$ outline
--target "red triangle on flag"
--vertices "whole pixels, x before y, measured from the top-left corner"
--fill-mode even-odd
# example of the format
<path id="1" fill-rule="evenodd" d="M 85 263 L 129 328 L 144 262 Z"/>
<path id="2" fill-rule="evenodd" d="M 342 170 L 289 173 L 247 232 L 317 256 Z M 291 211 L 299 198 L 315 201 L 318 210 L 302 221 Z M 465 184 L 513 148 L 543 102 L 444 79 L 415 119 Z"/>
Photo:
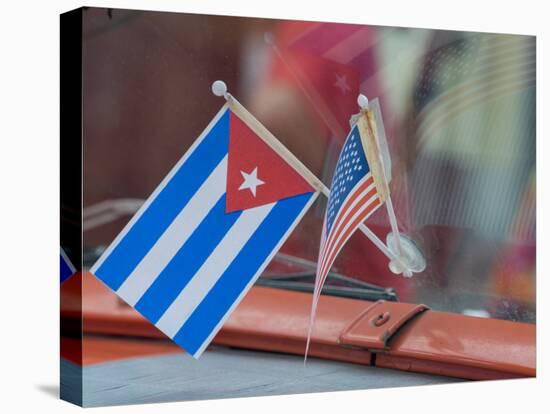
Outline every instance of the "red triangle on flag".
<path id="1" fill-rule="evenodd" d="M 226 193 L 226 212 L 240 211 L 267 204 L 286 198 L 315 191 L 311 185 L 289 164 L 272 149 L 259 137 L 239 118 L 231 112 L 230 117 L 228 167 Z"/>

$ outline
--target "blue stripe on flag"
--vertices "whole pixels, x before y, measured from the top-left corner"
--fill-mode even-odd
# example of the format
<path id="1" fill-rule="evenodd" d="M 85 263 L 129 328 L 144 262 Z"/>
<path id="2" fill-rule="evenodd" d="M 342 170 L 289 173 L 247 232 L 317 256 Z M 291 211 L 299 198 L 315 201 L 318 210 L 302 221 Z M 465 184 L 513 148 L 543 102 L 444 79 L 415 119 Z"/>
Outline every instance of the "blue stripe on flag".
<path id="1" fill-rule="evenodd" d="M 200 144 L 194 150 L 143 213 L 94 273 L 112 289 L 117 290 L 178 214 L 185 206 L 205 180 L 228 152 L 229 132 L 229 109 L 224 114 L 212 128 Z"/>
<path id="2" fill-rule="evenodd" d="M 60 255 L 60 281 L 61 283 L 65 281 L 67 279 L 73 274 L 73 270 L 72 270 L 70 265 L 65 261 L 65 259 L 61 253 Z"/>
<path id="3" fill-rule="evenodd" d="M 170 305 L 217 246 L 221 240 L 243 212 L 239 211 L 227 214 L 225 210 L 226 198 L 225 193 L 200 224 L 194 232 L 137 303 L 135 308 L 152 322 L 156 323 Z"/>
<path id="4" fill-rule="evenodd" d="M 256 273 L 261 267 L 304 208 L 314 193 L 307 193 L 279 201 L 273 208 L 238 255 L 174 337 L 174 342 L 183 347 L 191 354 L 195 354 L 205 342 Z"/>

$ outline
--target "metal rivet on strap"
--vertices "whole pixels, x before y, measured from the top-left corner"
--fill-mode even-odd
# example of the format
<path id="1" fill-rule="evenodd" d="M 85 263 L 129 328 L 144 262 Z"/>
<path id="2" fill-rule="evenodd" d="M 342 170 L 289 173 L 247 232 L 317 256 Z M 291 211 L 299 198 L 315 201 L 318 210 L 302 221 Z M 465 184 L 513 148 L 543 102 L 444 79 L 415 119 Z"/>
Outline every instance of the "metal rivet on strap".
<path id="1" fill-rule="evenodd" d="M 378 327 L 381 326 L 387 322 L 390 318 L 390 312 L 385 312 L 380 314 L 379 314 L 376 316 L 371 320 L 373 324 L 374 325 Z"/>

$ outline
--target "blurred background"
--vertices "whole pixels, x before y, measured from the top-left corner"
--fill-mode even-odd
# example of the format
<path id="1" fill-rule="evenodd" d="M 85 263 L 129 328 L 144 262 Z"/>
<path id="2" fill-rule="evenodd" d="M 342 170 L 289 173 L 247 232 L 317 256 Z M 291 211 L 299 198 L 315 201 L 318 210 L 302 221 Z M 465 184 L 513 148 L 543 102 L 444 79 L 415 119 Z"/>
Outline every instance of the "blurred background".
<path id="1" fill-rule="evenodd" d="M 535 323 L 535 277 L 536 251 L 535 224 L 535 38 L 528 36 L 356 25 L 90 8 L 84 11 L 83 44 L 84 247 L 88 266 L 108 245 L 223 105 L 223 99 L 213 96 L 210 89 L 213 80 L 224 79 L 232 93 L 325 183 L 329 185 L 337 158 L 349 129 L 349 117 L 358 111 L 356 99 L 359 92 L 380 101 L 392 162 L 391 193 L 401 231 L 410 236 L 426 256 L 427 269 L 408 280 L 390 273 L 386 257 L 360 233 L 355 233 L 336 261 L 333 270 L 340 275 L 394 290 L 401 301 L 427 303 L 432 309 Z M 326 199 L 320 198 L 283 247 L 279 259 L 268 268 L 266 277 L 307 267 L 316 261 Z M 380 209 L 365 223 L 384 240 L 390 229 L 385 209 Z"/>

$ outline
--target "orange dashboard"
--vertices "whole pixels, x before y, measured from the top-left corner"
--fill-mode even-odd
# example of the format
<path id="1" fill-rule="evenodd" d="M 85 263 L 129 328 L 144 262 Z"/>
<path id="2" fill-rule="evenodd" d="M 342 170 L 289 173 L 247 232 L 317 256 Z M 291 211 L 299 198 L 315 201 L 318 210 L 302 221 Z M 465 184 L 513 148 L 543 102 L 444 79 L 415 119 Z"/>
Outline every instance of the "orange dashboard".
<path id="1" fill-rule="evenodd" d="M 536 375 L 535 345 L 536 341 L 536 325 L 434 311 L 422 305 L 380 301 L 372 302 L 324 295 L 320 301 L 309 354 L 318 357 L 402 370 L 435 374 L 468 379 L 487 379 L 529 377 Z M 137 312 L 123 302 L 111 291 L 91 274 L 75 275 L 62 285 L 61 300 L 62 314 L 62 356 L 85 365 L 110 360 L 164 353 L 183 352 Z M 230 317 L 214 340 L 215 344 L 251 349 L 297 354 L 304 354 L 311 302 L 311 294 L 256 286 L 247 295 Z M 81 347 L 67 330 L 67 326 L 73 330 L 82 328 L 84 341 Z"/>

